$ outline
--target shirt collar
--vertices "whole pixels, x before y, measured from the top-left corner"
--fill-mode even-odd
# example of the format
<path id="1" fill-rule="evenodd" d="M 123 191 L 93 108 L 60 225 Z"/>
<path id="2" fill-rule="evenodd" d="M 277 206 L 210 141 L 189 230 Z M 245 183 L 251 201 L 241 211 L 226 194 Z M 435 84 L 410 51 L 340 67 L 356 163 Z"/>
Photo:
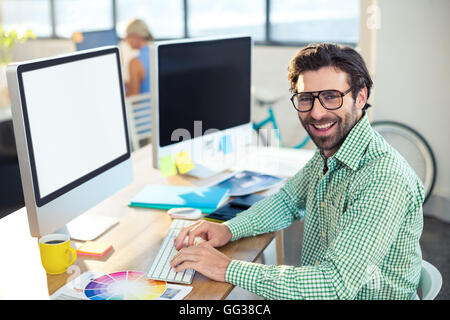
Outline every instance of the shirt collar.
<path id="1" fill-rule="evenodd" d="M 373 132 L 369 122 L 368 117 L 365 111 L 362 117 L 357 124 L 353 127 L 343 143 L 335 154 L 334 157 L 341 162 L 345 164 L 353 170 L 357 169 L 360 161 L 367 147 L 373 136 Z"/>

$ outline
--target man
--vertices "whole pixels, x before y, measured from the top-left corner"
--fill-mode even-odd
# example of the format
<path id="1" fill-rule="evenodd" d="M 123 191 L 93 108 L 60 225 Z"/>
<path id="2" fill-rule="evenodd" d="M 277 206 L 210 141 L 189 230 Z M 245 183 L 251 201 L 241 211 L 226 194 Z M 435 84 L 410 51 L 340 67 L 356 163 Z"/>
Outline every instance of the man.
<path id="1" fill-rule="evenodd" d="M 191 267 L 211 279 L 233 283 L 267 299 L 411 299 L 415 297 L 421 271 L 421 252 L 419 241 L 423 226 L 422 208 L 424 193 L 420 180 L 402 157 L 378 134 L 371 128 L 366 113 L 372 82 L 361 56 L 353 49 L 332 44 L 316 44 L 303 49 L 291 60 L 288 77 L 294 94 L 291 100 L 297 110 L 300 121 L 319 149 L 310 161 L 275 194 L 262 200 L 233 219 L 221 224 L 202 221 L 181 231 L 175 242 L 178 253 L 171 262 L 177 272 Z M 243 237 L 280 230 L 290 225 L 294 219 L 305 219 L 301 266 L 269 266 L 230 259 L 214 248 Z M 195 236 L 207 240 L 201 245 L 193 247 Z M 182 248 L 187 237 L 188 248 Z"/>

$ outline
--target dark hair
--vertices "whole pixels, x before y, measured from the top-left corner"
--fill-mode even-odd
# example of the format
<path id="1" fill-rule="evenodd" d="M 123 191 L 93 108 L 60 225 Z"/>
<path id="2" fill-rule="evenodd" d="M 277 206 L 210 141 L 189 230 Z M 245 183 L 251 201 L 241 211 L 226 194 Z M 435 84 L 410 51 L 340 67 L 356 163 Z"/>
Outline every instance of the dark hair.
<path id="1" fill-rule="evenodd" d="M 371 88 L 373 83 L 364 61 L 359 53 L 350 47 L 329 43 L 320 43 L 316 44 L 310 44 L 298 52 L 291 61 L 288 68 L 288 77 L 291 87 L 291 91 L 295 91 L 299 75 L 306 71 L 315 71 L 323 67 L 332 66 L 341 70 L 347 73 L 349 77 L 349 85 L 351 86 L 353 99 L 355 100 L 359 91 L 365 87 L 367 88 L 367 99 L 369 98 Z M 371 106 L 367 101 L 363 109 L 364 111 Z"/>

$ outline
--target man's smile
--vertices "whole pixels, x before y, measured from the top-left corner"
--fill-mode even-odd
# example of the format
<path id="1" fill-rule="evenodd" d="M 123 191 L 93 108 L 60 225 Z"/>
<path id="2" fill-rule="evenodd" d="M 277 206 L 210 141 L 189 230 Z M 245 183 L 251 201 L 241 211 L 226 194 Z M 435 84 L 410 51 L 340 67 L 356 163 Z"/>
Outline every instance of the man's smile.
<path id="1" fill-rule="evenodd" d="M 338 121 L 333 121 L 329 122 L 321 124 L 314 124 L 310 123 L 309 126 L 310 127 L 313 134 L 320 136 L 328 135 L 337 122 Z"/>

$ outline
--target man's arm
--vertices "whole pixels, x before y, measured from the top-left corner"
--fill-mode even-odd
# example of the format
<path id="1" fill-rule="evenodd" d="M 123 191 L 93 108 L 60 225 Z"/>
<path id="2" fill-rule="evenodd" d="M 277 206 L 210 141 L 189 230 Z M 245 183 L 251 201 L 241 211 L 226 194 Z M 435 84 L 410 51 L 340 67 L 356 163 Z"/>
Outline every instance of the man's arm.
<path id="1" fill-rule="evenodd" d="M 200 237 L 209 242 L 210 246 L 217 247 L 225 245 L 229 240 L 233 241 L 245 236 L 247 236 L 270 232 L 276 230 L 286 227 L 291 224 L 294 218 L 302 218 L 304 211 L 308 186 L 311 180 L 311 168 L 313 165 L 314 156 L 294 177 L 290 178 L 282 188 L 277 193 L 258 202 L 246 211 L 242 212 L 232 219 L 226 222 L 220 224 L 202 220 L 182 229 L 179 233 L 174 243 L 177 250 L 181 249 L 188 237 L 188 246 L 192 246 L 196 237 Z"/>
<path id="2" fill-rule="evenodd" d="M 370 269 L 379 267 L 388 250 L 397 236 L 398 232 L 409 206 L 413 203 L 404 178 L 395 175 L 375 177 L 364 186 L 341 217 L 342 230 L 333 243 L 328 249 L 319 265 L 298 267 L 288 266 L 269 266 L 241 261 L 233 260 L 228 266 L 225 277 L 226 281 L 269 299 L 353 299 L 367 281 Z"/>
<path id="3" fill-rule="evenodd" d="M 174 242 L 175 247 L 179 251 L 171 261 L 171 265 L 177 273 L 188 268 L 193 269 L 212 279 L 219 281 L 225 281 L 225 274 L 231 261 L 232 260 L 213 247 L 223 246 L 231 240 L 235 240 L 246 235 L 253 235 L 280 229 L 289 225 L 295 217 L 303 217 L 303 210 L 305 206 L 308 183 L 312 180 L 309 174 L 312 161 L 310 161 L 302 170 L 287 182 L 281 190 L 274 195 L 260 201 L 234 219 L 222 224 L 205 221 L 199 221 L 188 227 L 182 229 Z M 205 242 L 198 246 L 194 246 L 195 237 L 201 237 Z M 186 238 L 188 239 L 188 248 L 183 248 Z"/>
<path id="4" fill-rule="evenodd" d="M 241 238 L 276 231 L 287 227 L 296 219 L 302 219 L 304 216 L 304 211 L 306 203 L 306 198 L 310 183 L 315 180 L 312 176 L 312 170 L 315 156 L 296 175 L 289 179 L 283 187 L 276 193 L 258 202 L 247 210 L 239 214 L 234 218 L 223 223 L 229 228 L 232 234 L 231 242 Z"/>

